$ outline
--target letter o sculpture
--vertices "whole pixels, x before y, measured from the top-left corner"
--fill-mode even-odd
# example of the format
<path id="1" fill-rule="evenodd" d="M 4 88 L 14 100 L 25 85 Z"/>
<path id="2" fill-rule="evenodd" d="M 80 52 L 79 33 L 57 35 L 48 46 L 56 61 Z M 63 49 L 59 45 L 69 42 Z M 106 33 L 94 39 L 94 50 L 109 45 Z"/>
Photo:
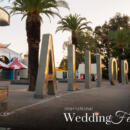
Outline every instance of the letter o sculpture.
<path id="1" fill-rule="evenodd" d="M 114 85 L 116 84 L 118 77 L 118 73 L 117 60 L 114 58 L 110 58 L 109 63 L 109 79 L 111 84 Z"/>

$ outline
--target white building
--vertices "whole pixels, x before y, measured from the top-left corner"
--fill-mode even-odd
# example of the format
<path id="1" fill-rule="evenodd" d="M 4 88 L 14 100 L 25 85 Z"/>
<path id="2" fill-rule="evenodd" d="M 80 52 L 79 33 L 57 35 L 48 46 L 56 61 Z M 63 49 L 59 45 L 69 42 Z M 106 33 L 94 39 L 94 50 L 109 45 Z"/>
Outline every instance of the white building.
<path id="1" fill-rule="evenodd" d="M 78 78 L 80 79 L 81 74 L 84 75 L 85 75 L 85 64 L 83 63 L 81 64 L 79 64 L 78 71 Z M 91 64 L 91 74 L 97 74 L 97 69 L 96 71 L 97 67 L 96 64 Z"/>
<path id="2" fill-rule="evenodd" d="M 68 76 L 67 71 L 57 71 L 56 69 L 56 78 L 59 79 L 67 79 Z"/>
<path id="3" fill-rule="evenodd" d="M 4 44 L 0 44 L 0 60 L 7 64 L 12 60 L 14 59 L 12 58 L 16 58 L 21 61 L 22 59 L 21 55 L 18 53 L 8 48 L 9 45 Z"/>
<path id="4" fill-rule="evenodd" d="M 9 64 L 12 60 L 17 58 L 19 61 L 23 61 L 22 60 L 21 54 L 18 53 L 8 48 L 9 44 L 0 44 L 0 61 L 1 61 L 6 64 Z M 14 79 L 14 74 L 13 70 L 5 69 L 0 69 L 0 79 Z"/>

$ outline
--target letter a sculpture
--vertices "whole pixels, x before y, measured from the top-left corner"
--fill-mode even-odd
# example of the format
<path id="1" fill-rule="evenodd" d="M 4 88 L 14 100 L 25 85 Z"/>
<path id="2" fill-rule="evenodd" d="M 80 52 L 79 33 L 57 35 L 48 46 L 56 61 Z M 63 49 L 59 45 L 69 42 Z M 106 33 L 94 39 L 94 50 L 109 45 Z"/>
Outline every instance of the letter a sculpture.
<path id="1" fill-rule="evenodd" d="M 40 61 L 38 72 L 37 80 L 36 85 L 36 89 L 34 97 L 37 98 L 42 98 L 46 95 L 48 94 L 50 95 L 54 95 L 56 91 L 56 75 L 55 70 L 54 53 L 53 48 L 52 35 L 48 34 L 47 34 L 43 35 L 41 50 Z"/>

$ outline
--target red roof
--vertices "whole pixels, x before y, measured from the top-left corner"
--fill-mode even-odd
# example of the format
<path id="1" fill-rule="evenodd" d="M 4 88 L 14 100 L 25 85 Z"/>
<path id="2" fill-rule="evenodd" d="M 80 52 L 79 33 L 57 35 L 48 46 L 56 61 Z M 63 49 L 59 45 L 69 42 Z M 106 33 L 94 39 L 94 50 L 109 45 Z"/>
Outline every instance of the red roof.
<path id="1" fill-rule="evenodd" d="M 9 68 L 12 69 L 24 69 L 28 67 L 23 64 L 17 59 L 14 60 L 14 61 L 8 64 Z"/>

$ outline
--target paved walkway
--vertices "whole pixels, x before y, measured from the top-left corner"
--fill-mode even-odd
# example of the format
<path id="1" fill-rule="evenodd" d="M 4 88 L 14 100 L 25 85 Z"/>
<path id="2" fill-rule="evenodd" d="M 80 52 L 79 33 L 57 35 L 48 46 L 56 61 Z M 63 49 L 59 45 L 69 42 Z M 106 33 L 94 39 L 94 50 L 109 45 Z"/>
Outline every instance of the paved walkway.
<path id="1" fill-rule="evenodd" d="M 66 130 L 72 129 L 71 126 L 75 129 L 86 129 L 85 125 L 86 126 L 91 124 L 92 123 L 88 124 L 84 123 L 85 124 L 66 123 L 65 120 L 63 113 L 66 112 L 75 112 L 80 115 L 83 115 L 85 112 L 90 113 L 94 112 L 98 112 L 102 115 L 106 115 L 113 114 L 118 110 L 122 110 L 127 112 L 130 113 L 130 82 L 129 84 L 124 86 L 120 84 L 118 84 L 115 86 L 111 86 L 109 82 L 103 82 L 101 88 L 96 88 L 96 83 L 92 81 L 92 89 L 84 89 L 84 83 L 78 83 L 79 87 L 80 85 L 80 90 L 72 92 L 67 91 L 67 84 L 65 83 L 58 83 L 58 88 L 57 92 L 55 96 L 48 96 L 43 99 L 35 99 L 33 98 L 34 92 L 28 92 L 27 90 L 28 86 L 24 85 L 10 85 L 10 82 L 4 81 L 5 82 L 0 82 L 0 85 L 9 85 L 9 90 L 8 105 L 7 109 L 5 109 L 7 113 L 8 112 L 7 116 L 0 116 L 0 126 L 4 126 L 13 128 L 14 126 L 18 130 L 21 128 L 23 128 L 19 130 L 27 129 L 30 130 L 34 129 L 39 130 L 43 130 L 68 129 Z M 87 110 L 78 111 L 77 108 L 87 108 Z M 126 124 L 126 126 L 128 125 L 130 124 Z"/>

